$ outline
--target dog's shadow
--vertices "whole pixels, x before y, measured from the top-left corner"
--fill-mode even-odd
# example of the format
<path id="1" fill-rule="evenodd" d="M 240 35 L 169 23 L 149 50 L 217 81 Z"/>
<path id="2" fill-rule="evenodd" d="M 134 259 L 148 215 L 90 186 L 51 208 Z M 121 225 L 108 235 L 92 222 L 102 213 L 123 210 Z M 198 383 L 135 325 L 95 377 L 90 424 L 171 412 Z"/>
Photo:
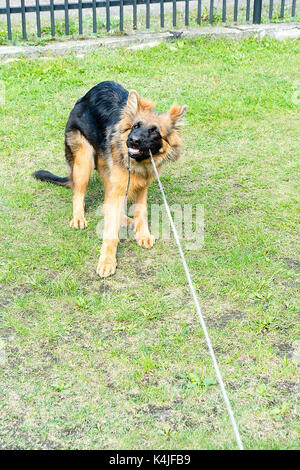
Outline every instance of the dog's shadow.
<path id="1" fill-rule="evenodd" d="M 95 171 L 92 175 L 87 192 L 85 198 L 85 208 L 87 212 L 96 209 L 104 203 L 105 191 L 103 183 L 101 179 Z M 183 196 L 186 192 L 182 184 L 183 177 L 174 178 L 174 176 L 171 180 L 167 178 L 162 179 L 164 187 L 169 199 L 169 202 L 174 203 L 178 202 L 178 194 Z M 158 186 L 153 183 L 149 190 L 149 195 L 148 200 L 149 204 L 156 203 L 160 200 L 161 196 L 160 191 Z"/>

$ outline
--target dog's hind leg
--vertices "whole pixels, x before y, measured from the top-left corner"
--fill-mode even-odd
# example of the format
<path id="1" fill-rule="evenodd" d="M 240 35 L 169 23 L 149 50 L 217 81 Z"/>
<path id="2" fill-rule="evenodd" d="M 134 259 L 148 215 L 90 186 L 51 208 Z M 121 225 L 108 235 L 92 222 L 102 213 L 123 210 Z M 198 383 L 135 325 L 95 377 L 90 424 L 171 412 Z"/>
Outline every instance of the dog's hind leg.
<path id="1" fill-rule="evenodd" d="M 107 170 L 101 165 L 101 161 L 102 160 L 98 159 L 98 167 L 97 169 L 100 177 L 103 182 L 105 188 L 105 192 L 104 207 L 108 200 L 108 196 L 110 192 L 111 187 L 109 174 Z M 125 214 L 123 209 L 121 213 L 120 224 L 122 227 L 127 227 L 133 230 L 134 228 L 134 223 L 133 219 L 129 217 Z"/>
<path id="2" fill-rule="evenodd" d="M 121 226 L 126 228 L 127 227 L 132 230 L 134 230 L 134 221 L 130 216 L 129 218 L 126 214 L 122 214 L 121 221 Z"/>
<path id="3" fill-rule="evenodd" d="M 73 132 L 68 134 L 67 138 L 67 142 L 73 153 L 72 172 L 73 202 L 73 217 L 70 223 L 70 226 L 78 229 L 84 229 L 87 225 L 84 215 L 84 199 L 87 189 L 92 171 L 94 167 L 94 152 L 92 147 L 86 139 L 82 135 L 80 132 Z"/>

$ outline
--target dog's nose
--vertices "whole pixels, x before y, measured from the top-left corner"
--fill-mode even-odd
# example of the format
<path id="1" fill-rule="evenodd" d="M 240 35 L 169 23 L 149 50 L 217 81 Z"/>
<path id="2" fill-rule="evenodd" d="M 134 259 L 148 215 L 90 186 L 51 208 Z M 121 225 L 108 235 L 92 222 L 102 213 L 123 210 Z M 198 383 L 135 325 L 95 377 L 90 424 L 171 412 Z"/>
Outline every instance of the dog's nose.
<path id="1" fill-rule="evenodd" d="M 130 143 L 136 145 L 138 145 L 140 143 L 140 139 L 136 137 L 130 137 Z"/>

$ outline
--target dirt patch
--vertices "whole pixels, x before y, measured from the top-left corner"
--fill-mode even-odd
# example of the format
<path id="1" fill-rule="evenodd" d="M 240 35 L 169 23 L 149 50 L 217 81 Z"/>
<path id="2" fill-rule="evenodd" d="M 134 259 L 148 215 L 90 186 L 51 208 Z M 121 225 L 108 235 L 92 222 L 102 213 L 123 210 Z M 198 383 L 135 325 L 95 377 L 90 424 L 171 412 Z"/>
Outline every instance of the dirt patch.
<path id="1" fill-rule="evenodd" d="M 151 259 L 147 259 L 147 253 L 145 249 L 143 253 L 145 257 L 142 261 L 134 252 L 135 258 L 132 260 L 133 262 L 131 267 L 138 279 L 141 280 L 147 279 L 150 277 L 154 277 L 155 275 L 155 269 L 153 268 Z M 132 256 L 131 253 L 130 256 Z"/>
<path id="2" fill-rule="evenodd" d="M 0 328 L 0 338 L 3 340 L 11 341 L 14 337 L 15 331 L 11 328 Z"/>
<path id="3" fill-rule="evenodd" d="M 218 328 L 222 328 L 226 327 L 229 322 L 233 320 L 240 319 L 244 318 L 244 314 L 241 311 L 237 310 L 232 310 L 217 318 L 212 318 L 207 320 L 209 326 L 211 327 Z"/>
<path id="4" fill-rule="evenodd" d="M 98 283 L 101 282 L 101 283 L 98 288 L 98 292 L 101 292 L 99 293 L 104 294 L 110 292 L 114 292 L 115 289 L 105 280 L 100 281 L 100 277 L 99 280 L 97 277 Z"/>
<path id="5" fill-rule="evenodd" d="M 149 267 L 141 267 L 143 268 L 137 267 L 135 271 L 137 276 L 140 280 L 144 280 L 155 275 L 155 272 L 153 268 Z"/>
<path id="6" fill-rule="evenodd" d="M 52 363 L 57 363 L 59 362 L 59 358 L 54 355 L 53 350 L 53 346 L 52 346 L 48 343 L 42 343 L 40 346 L 41 351 L 41 355 L 46 364 L 42 367 L 49 367 L 54 364 Z"/>
<path id="7" fill-rule="evenodd" d="M 300 273 L 300 261 L 299 261 L 295 259 L 290 258 L 286 258 L 285 257 L 284 262 L 287 268 L 291 269 L 299 273 Z"/>
<path id="8" fill-rule="evenodd" d="M 3 294 L 4 295 L 0 294 L 0 309 L 2 309 L 7 308 L 12 302 L 13 304 L 14 299 L 20 297 L 29 293 L 33 291 L 32 285 L 28 283 L 24 283 L 16 286 L 12 288 L 8 287 L 7 285 L 1 284 L 0 289 L 3 293 Z"/>
<path id="9" fill-rule="evenodd" d="M 168 407 L 158 407 L 150 405 L 148 407 L 148 412 L 152 415 L 162 420 L 164 420 L 169 417 L 173 412 L 172 408 Z"/>
<path id="10" fill-rule="evenodd" d="M 116 292 L 116 290 L 112 284 L 112 279 L 100 279 L 96 272 L 97 258 L 95 258 L 92 263 L 85 264 L 85 271 L 81 275 L 82 282 L 83 286 L 82 289 L 85 294 L 93 293 L 106 294 L 112 292 Z"/>
<path id="11" fill-rule="evenodd" d="M 286 357 L 290 358 L 292 357 L 293 349 L 292 345 L 287 343 L 279 343 L 281 344 L 276 344 L 277 351 L 276 354 L 281 357 Z"/>
<path id="12" fill-rule="evenodd" d="M 13 302 L 14 298 L 10 296 L 0 296 L 0 309 L 6 308 L 7 307 Z"/>
<path id="13" fill-rule="evenodd" d="M 25 284 L 21 284 L 13 288 L 12 291 L 13 295 L 18 296 L 25 295 L 31 292 L 32 292 L 33 289 L 31 284 L 27 283 L 23 283 Z"/>
<path id="14" fill-rule="evenodd" d="M 298 395 L 300 391 L 300 384 L 295 382 L 283 381 L 281 382 L 276 384 L 275 387 L 278 390 L 283 393 L 293 395 Z"/>

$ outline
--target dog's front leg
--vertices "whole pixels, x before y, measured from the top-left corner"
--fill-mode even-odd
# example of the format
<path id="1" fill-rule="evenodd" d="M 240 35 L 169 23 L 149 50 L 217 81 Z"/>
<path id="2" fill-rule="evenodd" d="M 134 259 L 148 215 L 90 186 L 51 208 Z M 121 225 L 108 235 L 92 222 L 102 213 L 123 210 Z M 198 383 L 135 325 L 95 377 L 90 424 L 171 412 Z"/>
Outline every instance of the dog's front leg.
<path id="1" fill-rule="evenodd" d="M 125 188 L 121 187 L 116 188 L 111 188 L 104 204 L 104 224 L 103 241 L 101 249 L 99 261 L 97 269 L 97 273 L 100 277 L 104 278 L 114 274 L 117 266 L 116 255 L 117 248 L 119 241 L 119 233 L 121 217 L 121 213 L 123 209 Z"/>
<path id="2" fill-rule="evenodd" d="M 148 226 L 147 207 L 147 199 L 148 187 L 140 189 L 136 195 L 134 207 L 134 214 L 135 236 L 137 242 L 141 247 L 145 248 L 149 248 L 153 247 L 155 241 L 155 237 L 150 234 Z"/>

